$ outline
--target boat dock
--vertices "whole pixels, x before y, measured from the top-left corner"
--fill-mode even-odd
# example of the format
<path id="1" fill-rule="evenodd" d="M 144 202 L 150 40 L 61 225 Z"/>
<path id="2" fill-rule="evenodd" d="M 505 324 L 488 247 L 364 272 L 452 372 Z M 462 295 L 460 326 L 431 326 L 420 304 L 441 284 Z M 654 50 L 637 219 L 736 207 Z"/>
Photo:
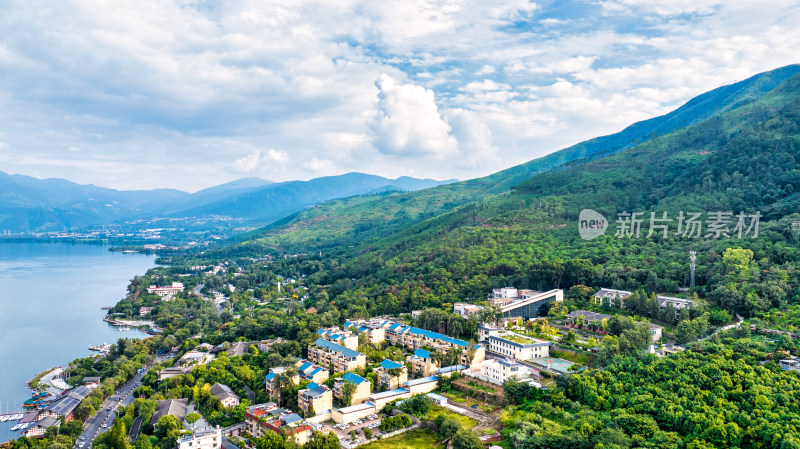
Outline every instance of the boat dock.
<path id="1" fill-rule="evenodd" d="M 13 413 L 8 413 L 0 414 L 0 422 L 11 421 L 15 421 L 23 418 L 25 414 L 25 412 L 11 412 Z"/>

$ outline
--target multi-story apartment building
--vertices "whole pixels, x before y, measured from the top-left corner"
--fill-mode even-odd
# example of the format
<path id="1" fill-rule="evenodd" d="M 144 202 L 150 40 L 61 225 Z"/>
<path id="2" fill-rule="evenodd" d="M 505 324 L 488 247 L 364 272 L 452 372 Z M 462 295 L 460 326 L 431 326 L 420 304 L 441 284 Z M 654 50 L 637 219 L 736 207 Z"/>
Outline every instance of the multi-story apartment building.
<path id="1" fill-rule="evenodd" d="M 350 403 L 343 405 L 347 406 L 360 404 L 364 402 L 369 398 L 371 391 L 371 383 L 367 379 L 349 372 L 342 377 L 338 378 L 334 381 L 333 392 L 334 396 L 341 401 L 343 398 L 343 391 L 345 383 L 349 382 L 355 385 L 355 390 L 350 399 Z"/>
<path id="2" fill-rule="evenodd" d="M 338 344 L 352 350 L 358 350 L 358 335 L 348 330 L 343 330 L 338 327 L 332 327 L 327 329 L 319 329 L 317 333 L 319 337 L 331 342 Z"/>
<path id="3" fill-rule="evenodd" d="M 283 376 L 287 375 L 287 367 L 273 367 L 265 377 L 265 388 L 271 400 L 280 401 L 281 395 L 281 380 Z M 291 382 L 296 385 L 300 383 L 300 378 L 299 374 L 296 374 L 291 377 Z"/>
<path id="4" fill-rule="evenodd" d="M 301 359 L 294 365 L 296 366 L 300 377 L 310 382 L 320 384 L 328 379 L 330 374 L 328 370 L 305 359 Z"/>
<path id="5" fill-rule="evenodd" d="M 438 366 L 431 358 L 431 352 L 423 349 L 418 349 L 414 351 L 413 355 L 408 356 L 406 359 L 411 365 L 411 370 L 413 375 L 419 377 L 427 377 L 433 374 L 437 370 Z"/>
<path id="6" fill-rule="evenodd" d="M 382 389 L 391 390 L 399 387 L 400 385 L 408 380 L 408 370 L 406 366 L 397 362 L 389 360 L 383 360 L 379 367 L 373 369 L 373 371 L 377 376 L 377 388 Z"/>
<path id="7" fill-rule="evenodd" d="M 346 372 L 366 367 L 366 357 L 362 353 L 331 342 L 322 338 L 318 338 L 308 349 L 308 359 L 313 362 L 323 367 L 328 366 L 334 372 Z"/>
<path id="8" fill-rule="evenodd" d="M 386 328 L 387 339 L 391 344 L 403 346 L 410 350 L 414 351 L 425 346 L 429 347 L 438 352 L 443 353 L 447 352 L 450 348 L 455 346 L 462 349 L 462 355 L 459 363 L 465 365 L 469 365 L 483 361 L 485 358 L 485 349 L 483 345 L 478 344 L 470 361 L 468 351 L 468 342 L 442 334 L 414 327 L 401 323 L 393 323 Z"/>
<path id="9" fill-rule="evenodd" d="M 327 386 L 311 383 L 304 389 L 298 391 L 298 406 L 303 412 L 307 419 L 308 418 L 317 414 L 322 414 L 331 412 L 332 408 L 332 392 Z"/>
<path id="10" fill-rule="evenodd" d="M 358 334 L 366 333 L 368 341 L 373 344 L 379 344 L 386 340 L 386 328 L 393 322 L 382 319 L 362 320 L 349 320 L 344 323 L 345 328 L 350 329 Z"/>
<path id="11" fill-rule="evenodd" d="M 549 357 L 549 350 L 552 342 L 538 339 L 510 332 L 501 332 L 488 338 L 489 351 L 514 360 L 527 360 L 536 358 Z"/>

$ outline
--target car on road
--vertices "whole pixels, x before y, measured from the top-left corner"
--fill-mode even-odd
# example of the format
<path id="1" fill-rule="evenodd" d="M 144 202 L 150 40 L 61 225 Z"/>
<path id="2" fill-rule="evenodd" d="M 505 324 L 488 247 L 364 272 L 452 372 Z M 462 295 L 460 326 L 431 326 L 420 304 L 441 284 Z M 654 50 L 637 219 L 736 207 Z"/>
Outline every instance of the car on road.
<path id="1" fill-rule="evenodd" d="M 81 440 L 85 440 L 86 438 L 86 436 L 85 435 L 81 435 L 80 438 Z"/>
<path id="2" fill-rule="evenodd" d="M 102 423 L 101 427 L 104 428 L 108 427 L 106 426 L 108 425 L 104 422 L 105 423 Z"/>
<path id="3" fill-rule="evenodd" d="M 83 448 L 85 444 L 86 443 L 82 442 L 78 445 L 79 448 Z"/>

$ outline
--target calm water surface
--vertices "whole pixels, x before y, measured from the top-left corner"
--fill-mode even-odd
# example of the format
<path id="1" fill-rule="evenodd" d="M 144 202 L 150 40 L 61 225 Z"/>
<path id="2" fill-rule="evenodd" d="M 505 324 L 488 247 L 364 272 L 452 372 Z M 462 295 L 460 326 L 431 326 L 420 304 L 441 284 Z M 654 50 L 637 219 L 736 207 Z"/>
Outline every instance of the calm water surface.
<path id="1" fill-rule="evenodd" d="M 87 347 L 106 342 L 111 343 L 122 337 L 143 337 L 147 335 L 137 330 L 122 332 L 102 321 L 104 315 L 103 306 L 112 306 L 125 295 L 127 285 L 133 276 L 143 274 L 155 264 L 153 255 L 111 253 L 106 246 L 82 244 L 34 243 L 0 243 L 0 412 L 22 410 L 21 404 L 31 396 L 24 384 L 38 373 L 53 366 L 62 366 L 73 359 L 91 354 Z M 14 423 L 0 423 L 0 442 L 19 437 L 19 432 L 11 432 Z"/>

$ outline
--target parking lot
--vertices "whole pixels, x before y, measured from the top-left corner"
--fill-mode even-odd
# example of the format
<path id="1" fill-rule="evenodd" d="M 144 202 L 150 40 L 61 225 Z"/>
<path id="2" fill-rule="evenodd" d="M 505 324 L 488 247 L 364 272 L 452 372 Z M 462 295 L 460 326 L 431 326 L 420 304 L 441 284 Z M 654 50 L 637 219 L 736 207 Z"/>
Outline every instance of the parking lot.
<path id="1" fill-rule="evenodd" d="M 323 433 L 334 432 L 342 440 L 349 440 L 351 431 L 355 430 L 357 440 L 364 439 L 364 428 L 370 428 L 373 432 L 373 436 L 376 436 L 380 434 L 378 427 L 381 421 L 381 415 L 375 414 L 364 418 L 354 423 L 342 425 L 336 424 L 326 424 L 323 429 Z"/>

